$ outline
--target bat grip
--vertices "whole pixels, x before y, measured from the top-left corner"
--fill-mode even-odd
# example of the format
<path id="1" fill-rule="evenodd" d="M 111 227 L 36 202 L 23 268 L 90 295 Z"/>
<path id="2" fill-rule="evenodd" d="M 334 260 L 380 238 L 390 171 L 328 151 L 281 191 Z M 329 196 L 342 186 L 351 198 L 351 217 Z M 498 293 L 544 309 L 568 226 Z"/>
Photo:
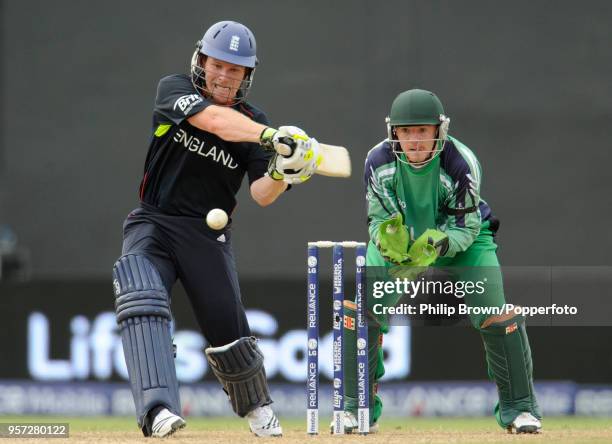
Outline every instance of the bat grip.
<path id="1" fill-rule="evenodd" d="M 295 141 L 290 137 L 280 137 L 278 140 L 280 143 L 275 146 L 276 151 L 280 154 L 285 157 L 290 157 L 294 153 L 296 146 Z"/>

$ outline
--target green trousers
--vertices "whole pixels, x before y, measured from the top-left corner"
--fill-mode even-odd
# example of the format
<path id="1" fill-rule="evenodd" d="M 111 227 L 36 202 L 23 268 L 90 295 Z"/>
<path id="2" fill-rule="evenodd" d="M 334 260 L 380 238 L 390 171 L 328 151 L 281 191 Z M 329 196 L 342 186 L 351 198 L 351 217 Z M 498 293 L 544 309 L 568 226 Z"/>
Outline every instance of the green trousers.
<path id="1" fill-rule="evenodd" d="M 522 316 L 514 316 L 495 322 L 487 321 L 491 314 L 470 314 L 470 322 L 481 334 L 485 350 L 489 378 L 495 382 L 498 388 L 499 400 L 494 413 L 499 425 L 506 428 L 521 412 L 529 412 L 541 419 L 533 388 L 531 352 Z M 464 281 L 486 280 L 486 291 L 482 294 L 465 294 L 464 303 L 469 307 L 502 307 L 505 303 L 503 280 L 496 253 L 497 247 L 487 221 L 483 226 L 479 235 L 468 249 L 452 258 L 438 258 L 435 267 L 451 267 L 459 274 L 454 277 Z M 372 424 L 377 422 L 382 413 L 383 407 L 382 400 L 377 393 L 378 382 L 384 374 L 382 346 L 382 334 L 389 331 L 389 320 L 387 314 L 374 314 L 372 308 L 374 304 L 381 304 L 385 307 L 395 306 L 403 294 L 386 294 L 381 298 L 374 298 L 368 293 L 368 311 L 370 379 L 370 416 Z M 344 352 L 345 382 L 345 409 L 356 412 L 356 363 L 355 330 L 345 329 Z M 381 274 L 394 266 L 383 259 L 375 245 L 371 241 L 368 246 L 366 262 L 369 269 L 367 278 L 371 278 L 370 270 L 381 270 Z M 354 303 L 345 300 L 345 327 L 348 325 L 346 319 L 355 316 Z"/>

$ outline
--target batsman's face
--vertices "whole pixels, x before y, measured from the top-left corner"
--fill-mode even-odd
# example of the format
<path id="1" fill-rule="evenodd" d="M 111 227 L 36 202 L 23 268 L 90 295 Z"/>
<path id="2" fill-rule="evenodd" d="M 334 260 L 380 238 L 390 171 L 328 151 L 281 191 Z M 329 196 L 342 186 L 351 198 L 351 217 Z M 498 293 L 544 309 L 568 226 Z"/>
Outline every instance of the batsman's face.
<path id="1" fill-rule="evenodd" d="M 433 154 L 433 150 L 437 135 L 437 125 L 414 125 L 416 126 L 395 127 L 395 134 L 409 162 L 414 163 L 418 163 L 426 161 Z"/>
<path id="2" fill-rule="evenodd" d="M 236 95 L 239 90 L 246 73 L 246 67 L 222 61 L 211 57 L 207 57 L 203 67 L 205 72 L 206 89 L 210 92 L 210 96 L 215 103 L 221 105 L 228 105 L 232 104 Z"/>

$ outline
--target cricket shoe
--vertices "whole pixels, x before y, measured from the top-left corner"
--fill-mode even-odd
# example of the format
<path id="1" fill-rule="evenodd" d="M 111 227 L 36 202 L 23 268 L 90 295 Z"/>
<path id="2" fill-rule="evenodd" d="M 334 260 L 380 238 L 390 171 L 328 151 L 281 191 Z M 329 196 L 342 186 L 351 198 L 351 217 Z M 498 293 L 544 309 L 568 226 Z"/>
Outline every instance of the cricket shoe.
<path id="1" fill-rule="evenodd" d="M 358 420 L 353 413 L 348 411 L 344 411 L 342 415 L 343 422 L 344 426 L 344 433 L 349 434 L 358 433 Z M 379 429 L 377 422 L 370 425 L 369 429 L 369 433 L 377 433 Z M 334 427 L 334 422 L 332 421 L 330 425 L 330 433 L 333 433 Z"/>
<path id="2" fill-rule="evenodd" d="M 163 408 L 155 417 L 151 428 L 153 437 L 158 437 L 163 438 L 171 435 L 178 430 L 185 427 L 186 423 L 183 418 L 170 412 L 167 408 Z"/>
<path id="3" fill-rule="evenodd" d="M 282 436 L 282 428 L 277 418 L 270 406 L 263 406 L 255 409 L 247 414 L 246 417 L 248 420 L 250 429 L 257 437 L 278 437 Z"/>
<path id="4" fill-rule="evenodd" d="M 514 433 L 518 434 L 525 433 L 533 433 L 531 434 L 539 433 L 541 429 L 541 422 L 529 412 L 523 412 L 507 427 L 508 433 Z"/>

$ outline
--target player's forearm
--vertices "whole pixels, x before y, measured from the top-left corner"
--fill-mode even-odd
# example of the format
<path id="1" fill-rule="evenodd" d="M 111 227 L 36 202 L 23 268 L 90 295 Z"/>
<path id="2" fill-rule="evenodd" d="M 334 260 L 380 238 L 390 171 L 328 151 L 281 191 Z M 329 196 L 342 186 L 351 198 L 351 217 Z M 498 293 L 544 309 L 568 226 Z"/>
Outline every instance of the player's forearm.
<path id="1" fill-rule="evenodd" d="M 480 224 L 463 227 L 451 227 L 444 231 L 444 232 L 448 237 L 449 244 L 448 249 L 444 255 L 444 257 L 453 257 L 458 253 L 467 250 L 473 243 L 480 231 Z"/>
<path id="2" fill-rule="evenodd" d="M 188 119 L 189 123 L 194 126 L 203 130 L 214 134 L 226 141 L 235 142 L 247 142 L 258 143 L 262 131 L 267 127 L 252 120 L 240 113 L 230 108 L 216 105 L 211 105 L 200 112 L 192 116 Z"/>
<path id="3" fill-rule="evenodd" d="M 378 218 L 370 218 L 369 216 L 368 221 L 368 230 L 370 237 L 371 240 L 375 243 L 377 243 L 378 239 L 379 228 L 383 220 Z"/>
<path id="4" fill-rule="evenodd" d="M 250 189 L 252 198 L 261 206 L 265 207 L 273 203 L 287 188 L 287 184 L 282 181 L 277 181 L 265 176 L 258 179 L 251 184 Z"/>

